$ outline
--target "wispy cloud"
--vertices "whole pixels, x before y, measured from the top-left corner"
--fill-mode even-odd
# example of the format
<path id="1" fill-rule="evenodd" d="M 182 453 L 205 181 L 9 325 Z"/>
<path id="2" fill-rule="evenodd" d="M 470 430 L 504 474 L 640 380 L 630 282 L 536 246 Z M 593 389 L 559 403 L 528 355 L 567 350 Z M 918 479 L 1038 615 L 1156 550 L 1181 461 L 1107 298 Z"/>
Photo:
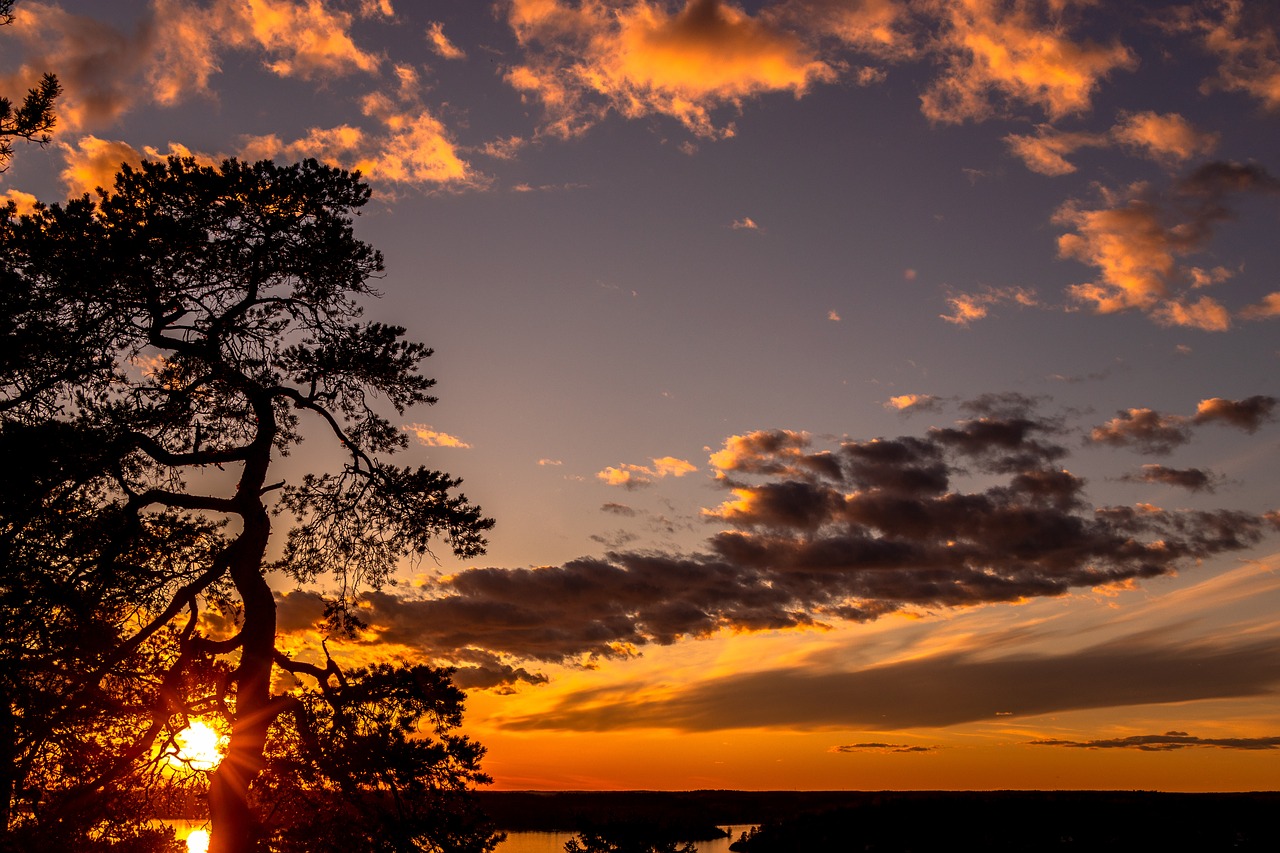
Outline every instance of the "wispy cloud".
<path id="1" fill-rule="evenodd" d="M 1156 735 L 1136 735 L 1116 738 L 1076 741 L 1057 739 L 1045 739 L 1030 741 L 1031 745 L 1095 749 L 1130 749 L 1152 752 L 1162 752 L 1201 747 L 1235 750 L 1267 750 L 1280 749 L 1280 736 L 1260 737 L 1200 738 L 1181 731 L 1171 731 Z"/>
<path id="2" fill-rule="evenodd" d="M 1066 158 L 1080 149 L 1122 146 L 1140 155 L 1171 166 L 1180 164 L 1195 156 L 1209 153 L 1217 146 L 1218 134 L 1199 131 L 1178 113 L 1162 114 L 1148 111 L 1122 114 L 1119 121 L 1107 132 L 1061 131 L 1048 124 L 1037 125 L 1035 135 L 1012 134 L 1005 137 L 1006 144 L 1032 171 L 1051 176 L 1059 176 L 1075 172 L 1077 167 Z"/>
<path id="3" fill-rule="evenodd" d="M 432 22 L 428 27 L 426 34 L 427 40 L 435 53 L 445 59 L 454 60 L 466 59 L 466 53 L 455 45 L 443 32 L 443 24 L 439 22 Z"/>
<path id="4" fill-rule="evenodd" d="M 990 313 L 992 307 L 1001 304 L 1012 304 L 1022 307 L 1033 307 L 1039 304 L 1034 290 L 1020 287 L 1006 287 L 1002 288 L 988 287 L 973 293 L 953 292 L 945 298 L 951 313 L 939 315 L 946 322 L 965 327 L 978 320 L 986 318 Z"/>
<path id="5" fill-rule="evenodd" d="M 847 672 L 825 672 L 787 667 L 710 679 L 652 698 L 616 690 L 579 691 L 566 696 L 552 709 L 503 721 L 506 728 L 594 731 L 657 727 L 696 731 L 782 726 L 795 730 L 870 726 L 880 730 L 904 730 L 1096 708 L 1259 695 L 1280 686 L 1280 652 L 1269 642 L 1155 646 L 1136 637 L 1067 654 L 1021 655 L 982 659 L 965 652 L 941 654 Z M 1254 743 L 1254 748 L 1269 748 L 1265 739 Z"/>
<path id="6" fill-rule="evenodd" d="M 1136 482 L 1168 485 L 1183 488 L 1193 492 L 1214 492 L 1216 478 L 1212 472 L 1197 468 L 1184 469 L 1172 468 L 1157 464 L 1146 464 L 1138 471 L 1124 475 L 1120 479 L 1127 482 Z"/>

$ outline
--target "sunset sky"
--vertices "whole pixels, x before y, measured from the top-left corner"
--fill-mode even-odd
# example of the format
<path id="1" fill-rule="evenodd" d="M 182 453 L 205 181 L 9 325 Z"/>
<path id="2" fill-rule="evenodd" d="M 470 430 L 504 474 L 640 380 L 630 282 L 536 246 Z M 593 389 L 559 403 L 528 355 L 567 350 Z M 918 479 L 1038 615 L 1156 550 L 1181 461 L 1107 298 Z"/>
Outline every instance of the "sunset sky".
<path id="1" fill-rule="evenodd" d="M 450 471 L 496 524 L 482 560 L 460 565 L 442 548 L 367 600 L 368 635 L 332 648 L 350 663 L 396 656 L 453 665 L 470 692 L 467 731 L 490 748 L 485 767 L 503 789 L 755 788 L 1077 788 L 1235 790 L 1280 788 L 1280 158 L 1280 4 L 1242 1 L 1111 3 L 1100 0 L 580 0 L 171 0 L 48 3 L 19 0 L 13 24 L 0 30 L 0 92 L 17 98 L 46 71 L 64 84 L 54 141 L 43 149 L 20 143 L 0 191 L 21 208 L 107 187 L 120 164 L 150 157 L 317 159 L 363 172 L 375 191 L 357 232 L 385 254 L 387 273 L 367 314 L 430 344 L 438 405 L 407 413 L 405 460 Z M 294 655 L 315 658 L 321 587 L 300 590 L 279 579 L 280 626 Z M 338 462 L 338 450 L 317 440 L 280 464 L 286 478 Z"/>

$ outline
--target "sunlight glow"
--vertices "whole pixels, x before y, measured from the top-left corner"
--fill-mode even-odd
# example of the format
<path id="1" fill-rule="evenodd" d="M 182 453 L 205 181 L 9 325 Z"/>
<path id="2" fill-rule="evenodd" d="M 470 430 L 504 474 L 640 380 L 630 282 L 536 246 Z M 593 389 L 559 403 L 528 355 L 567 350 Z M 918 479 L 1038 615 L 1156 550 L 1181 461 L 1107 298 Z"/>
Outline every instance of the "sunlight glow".
<path id="1" fill-rule="evenodd" d="M 192 722 L 175 736 L 175 749 L 171 749 L 168 758 L 170 764 L 176 767 L 185 767 L 193 770 L 204 771 L 212 770 L 222 760 L 226 740 L 218 731 L 203 721 L 197 720 Z"/>
<path id="2" fill-rule="evenodd" d="M 210 839 L 209 832 L 203 828 L 194 830 L 187 836 L 186 843 L 188 853 L 207 853 L 209 847 Z"/>

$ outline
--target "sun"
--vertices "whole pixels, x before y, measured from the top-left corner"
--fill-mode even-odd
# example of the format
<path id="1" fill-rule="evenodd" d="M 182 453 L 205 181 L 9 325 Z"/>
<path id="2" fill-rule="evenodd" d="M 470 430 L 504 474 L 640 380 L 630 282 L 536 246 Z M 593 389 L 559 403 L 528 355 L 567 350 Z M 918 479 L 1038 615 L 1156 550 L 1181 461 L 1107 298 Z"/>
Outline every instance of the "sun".
<path id="1" fill-rule="evenodd" d="M 172 766 L 201 771 L 206 771 L 214 769 L 222 759 L 226 739 L 215 729 L 203 721 L 195 720 L 174 736 L 174 744 L 168 752 L 168 761 Z"/>
<path id="2" fill-rule="evenodd" d="M 192 831 L 187 837 L 186 841 L 188 853 L 207 853 L 210 840 L 209 832 L 202 828 Z"/>

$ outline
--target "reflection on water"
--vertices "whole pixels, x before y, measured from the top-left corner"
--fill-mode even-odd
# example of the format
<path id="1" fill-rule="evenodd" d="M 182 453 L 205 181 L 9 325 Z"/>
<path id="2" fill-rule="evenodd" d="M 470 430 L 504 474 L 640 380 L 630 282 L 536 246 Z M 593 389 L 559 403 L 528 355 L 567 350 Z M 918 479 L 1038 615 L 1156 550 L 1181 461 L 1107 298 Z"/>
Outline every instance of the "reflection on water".
<path id="1" fill-rule="evenodd" d="M 209 838 L 208 832 L 209 826 L 208 819 L 189 820 L 181 819 L 161 819 L 157 822 L 164 826 L 168 826 L 174 829 L 177 840 L 186 843 L 188 853 L 207 853 Z"/>
<path id="2" fill-rule="evenodd" d="M 506 840 L 496 848 L 495 853 L 563 853 L 565 844 L 575 833 L 563 832 L 508 832 Z M 735 825 L 720 827 L 730 833 L 728 837 L 695 843 L 699 853 L 729 853 L 729 844 L 753 825 Z"/>

